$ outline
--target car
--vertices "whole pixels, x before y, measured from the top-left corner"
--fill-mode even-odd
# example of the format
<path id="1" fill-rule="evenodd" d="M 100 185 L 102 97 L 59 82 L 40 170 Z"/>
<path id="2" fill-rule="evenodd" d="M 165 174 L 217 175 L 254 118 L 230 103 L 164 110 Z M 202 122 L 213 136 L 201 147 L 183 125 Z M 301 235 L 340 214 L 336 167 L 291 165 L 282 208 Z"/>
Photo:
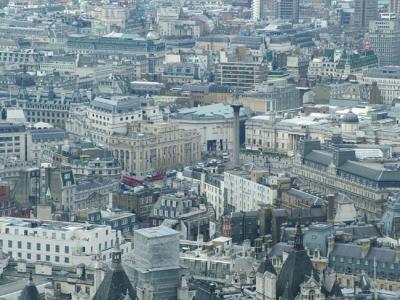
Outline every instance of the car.
<path id="1" fill-rule="evenodd" d="M 170 170 L 166 172 L 166 176 L 168 177 L 172 177 L 176 176 L 177 172 L 176 170 Z"/>

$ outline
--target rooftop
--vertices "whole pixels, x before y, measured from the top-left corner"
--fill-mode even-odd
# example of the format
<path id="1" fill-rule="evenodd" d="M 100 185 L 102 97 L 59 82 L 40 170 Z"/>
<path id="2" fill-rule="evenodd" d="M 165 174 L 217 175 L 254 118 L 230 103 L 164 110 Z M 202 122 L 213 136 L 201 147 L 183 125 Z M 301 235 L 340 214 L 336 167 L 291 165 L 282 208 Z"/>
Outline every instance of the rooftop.
<path id="1" fill-rule="evenodd" d="M 373 68 L 369 69 L 367 74 L 366 77 L 376 77 L 381 78 L 396 79 L 400 79 L 400 66 L 383 66 L 385 67 L 381 67 Z"/>
<path id="2" fill-rule="evenodd" d="M 159 227 L 155 227 L 140 229 L 135 231 L 135 234 L 138 234 L 148 238 L 158 238 L 168 236 L 176 235 L 180 234 L 176 231 L 168 227 L 162 226 L 157 226 Z"/>
<path id="3" fill-rule="evenodd" d="M 27 228 L 31 228 L 47 230 L 63 231 L 67 231 L 72 232 L 79 230 L 83 230 L 87 231 L 89 230 L 93 230 L 107 227 L 104 225 L 92 225 L 88 226 L 84 224 L 75 223 L 69 222 L 64 222 L 43 220 L 37 219 L 29 219 L 6 217 L 0 217 L 0 226 L 9 226 Z"/>
<path id="4" fill-rule="evenodd" d="M 197 120 L 210 120 L 229 119 L 233 118 L 233 110 L 230 105 L 219 103 L 217 104 L 215 104 L 197 107 L 189 108 L 185 108 L 181 109 L 176 113 L 171 116 L 174 119 Z M 249 116 L 251 112 L 247 109 L 243 109 L 239 112 L 241 117 Z"/>

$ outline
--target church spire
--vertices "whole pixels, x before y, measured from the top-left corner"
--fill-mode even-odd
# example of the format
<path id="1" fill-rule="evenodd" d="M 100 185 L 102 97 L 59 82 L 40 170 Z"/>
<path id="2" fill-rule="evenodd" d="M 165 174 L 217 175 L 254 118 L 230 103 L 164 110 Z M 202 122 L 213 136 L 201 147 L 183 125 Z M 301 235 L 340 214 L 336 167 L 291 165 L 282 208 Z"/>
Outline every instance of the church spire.
<path id="1" fill-rule="evenodd" d="M 116 237 L 115 244 L 114 248 L 112 252 L 112 267 L 115 269 L 122 268 L 121 263 L 121 252 L 119 243 L 118 230 L 116 230 Z"/>
<path id="2" fill-rule="evenodd" d="M 34 285 L 33 280 L 32 272 L 31 270 L 29 274 L 28 285 L 30 286 Z"/>
<path id="3" fill-rule="evenodd" d="M 296 231 L 294 241 L 294 250 L 301 251 L 299 250 L 304 250 L 303 243 L 303 235 L 300 222 L 298 222 L 296 227 Z"/>

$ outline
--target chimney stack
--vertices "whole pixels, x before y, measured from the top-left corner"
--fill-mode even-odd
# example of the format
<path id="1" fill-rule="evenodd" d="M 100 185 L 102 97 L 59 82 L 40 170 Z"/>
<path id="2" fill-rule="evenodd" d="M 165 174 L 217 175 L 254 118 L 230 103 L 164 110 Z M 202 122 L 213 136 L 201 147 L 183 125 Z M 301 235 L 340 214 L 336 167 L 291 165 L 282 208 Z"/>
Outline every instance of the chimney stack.
<path id="1" fill-rule="evenodd" d="M 332 235 L 328 237 L 328 251 L 327 256 L 329 257 L 330 255 L 333 251 L 335 244 L 335 236 Z"/>
<path id="2" fill-rule="evenodd" d="M 400 245 L 399 243 L 395 246 L 396 254 L 396 261 L 399 262 L 400 262 Z"/>
<path id="3" fill-rule="evenodd" d="M 334 220 L 334 218 L 335 196 L 334 194 L 329 194 L 327 197 L 328 205 L 327 216 L 328 222 L 333 222 Z"/>
<path id="4" fill-rule="evenodd" d="M 360 241 L 362 250 L 362 254 L 363 258 L 366 257 L 370 249 L 371 244 L 371 240 L 367 238 L 365 239 L 363 239 Z"/>

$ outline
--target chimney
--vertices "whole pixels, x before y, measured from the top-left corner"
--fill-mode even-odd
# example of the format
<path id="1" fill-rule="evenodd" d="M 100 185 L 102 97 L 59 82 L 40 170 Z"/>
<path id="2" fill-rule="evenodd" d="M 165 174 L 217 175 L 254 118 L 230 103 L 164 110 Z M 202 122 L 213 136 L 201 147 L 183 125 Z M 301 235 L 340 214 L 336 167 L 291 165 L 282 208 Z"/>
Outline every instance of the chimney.
<path id="1" fill-rule="evenodd" d="M 242 105 L 238 104 L 234 104 L 230 106 L 233 108 L 234 115 L 233 126 L 233 166 L 235 167 L 239 167 L 240 165 L 239 157 L 240 149 L 240 118 L 239 116 Z"/>
<path id="2" fill-rule="evenodd" d="M 400 262 L 400 245 L 399 243 L 395 246 L 396 256 L 396 261 L 399 262 Z"/>
<path id="3" fill-rule="evenodd" d="M 328 205 L 327 216 L 328 222 L 333 222 L 334 218 L 334 207 L 335 195 L 331 194 L 330 193 L 327 197 Z"/>
<path id="4" fill-rule="evenodd" d="M 371 244 L 371 243 L 370 239 L 363 239 L 361 240 L 362 256 L 363 258 L 366 257 L 369 251 Z"/>
<path id="5" fill-rule="evenodd" d="M 335 236 L 332 235 L 328 237 L 328 247 L 327 256 L 328 258 L 333 251 L 335 243 Z"/>

